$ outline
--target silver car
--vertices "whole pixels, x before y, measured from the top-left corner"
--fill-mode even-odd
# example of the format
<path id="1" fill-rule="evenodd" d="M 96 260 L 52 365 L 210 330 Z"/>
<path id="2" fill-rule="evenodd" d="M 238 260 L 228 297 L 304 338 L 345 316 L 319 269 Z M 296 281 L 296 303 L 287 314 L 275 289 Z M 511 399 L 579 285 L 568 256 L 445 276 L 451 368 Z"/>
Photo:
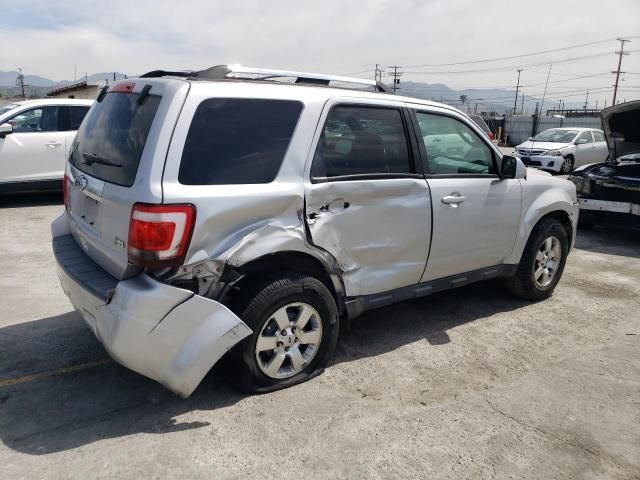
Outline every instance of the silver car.
<path id="1" fill-rule="evenodd" d="M 102 92 L 83 123 L 72 147 L 65 175 L 65 212 L 52 223 L 53 246 L 62 288 L 113 359 L 184 396 L 190 395 L 215 363 L 225 356 L 230 379 L 245 391 L 264 392 L 300 383 L 322 372 L 336 346 L 340 324 L 374 308 L 495 277 L 505 277 L 512 293 L 536 301 L 550 296 L 557 284 L 574 241 L 578 212 L 573 183 L 529 170 L 515 157 L 504 156 L 466 115 L 449 106 L 389 94 L 384 86 L 370 81 L 303 73 L 221 66 L 200 72 L 155 72 L 115 84 Z M 452 150 L 434 148 L 441 142 L 458 145 Z"/>
<path id="2" fill-rule="evenodd" d="M 516 147 L 514 154 L 520 158 L 527 165 L 534 166 L 544 170 L 568 175 L 574 168 L 593 163 L 605 161 L 608 156 L 608 149 L 603 130 L 588 128 L 552 128 L 539 133 Z"/>

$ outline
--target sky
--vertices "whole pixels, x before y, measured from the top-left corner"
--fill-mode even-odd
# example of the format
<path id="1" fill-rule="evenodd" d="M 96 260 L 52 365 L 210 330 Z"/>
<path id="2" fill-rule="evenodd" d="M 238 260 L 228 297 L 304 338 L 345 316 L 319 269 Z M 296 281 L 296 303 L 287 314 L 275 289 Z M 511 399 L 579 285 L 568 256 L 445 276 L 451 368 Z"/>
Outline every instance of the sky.
<path id="1" fill-rule="evenodd" d="M 156 69 L 202 69 L 216 64 L 239 63 L 244 65 L 339 74 L 372 78 L 375 64 L 401 66 L 402 79 L 430 83 L 443 83 L 452 88 L 515 88 L 518 67 L 522 69 L 520 80 L 526 95 L 542 96 L 549 68 L 552 63 L 547 95 L 551 99 L 581 100 L 590 89 L 589 106 L 609 100 L 618 57 L 613 52 L 620 47 L 615 37 L 623 36 L 632 39 L 624 48 L 632 53 L 624 58 L 620 97 L 640 99 L 640 0 L 539 0 L 533 1 L 453 0 L 343 0 L 172 0 L 110 0 L 106 2 L 72 0 L 0 0 L 0 71 L 21 69 L 27 74 L 35 74 L 56 80 L 73 80 L 74 67 L 78 77 L 88 73 L 116 71 L 133 75 Z M 457 65 L 432 65 L 479 61 L 545 51 L 589 43 L 583 47 L 512 59 Z"/>

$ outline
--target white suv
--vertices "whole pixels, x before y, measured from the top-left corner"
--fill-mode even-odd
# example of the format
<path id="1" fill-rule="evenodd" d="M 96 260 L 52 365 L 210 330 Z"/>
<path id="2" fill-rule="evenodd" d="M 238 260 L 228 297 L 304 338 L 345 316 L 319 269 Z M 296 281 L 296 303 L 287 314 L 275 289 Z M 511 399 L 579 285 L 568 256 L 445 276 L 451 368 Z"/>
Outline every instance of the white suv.
<path id="1" fill-rule="evenodd" d="M 14 103 L 0 107 L 0 193 L 24 191 L 61 189 L 66 159 L 79 126 L 93 103 L 93 100 L 67 99 L 39 99 Z"/>
<path id="2" fill-rule="evenodd" d="M 114 359 L 188 397 L 212 366 L 225 354 L 231 379 L 245 390 L 262 392 L 293 385 L 321 373 L 335 348 L 341 322 L 349 321 L 367 310 L 487 279 L 503 276 L 512 292 L 524 299 L 541 300 L 551 295 L 562 274 L 566 259 L 574 241 L 578 214 L 574 183 L 527 168 L 518 159 L 503 155 L 472 120 L 455 107 L 389 94 L 376 82 L 323 75 L 221 66 L 201 72 L 154 72 L 113 85 L 101 94 L 77 134 L 66 171 L 66 211 L 52 223 L 53 247 L 63 290 Z M 458 139 L 450 152 L 434 147 L 452 135 Z"/>
<path id="3" fill-rule="evenodd" d="M 541 169 L 563 174 L 569 174 L 576 167 L 605 161 L 608 156 L 608 149 L 603 130 L 588 128 L 552 128 L 542 132 L 515 147 L 515 155 L 522 159 L 525 165 L 534 166 Z"/>

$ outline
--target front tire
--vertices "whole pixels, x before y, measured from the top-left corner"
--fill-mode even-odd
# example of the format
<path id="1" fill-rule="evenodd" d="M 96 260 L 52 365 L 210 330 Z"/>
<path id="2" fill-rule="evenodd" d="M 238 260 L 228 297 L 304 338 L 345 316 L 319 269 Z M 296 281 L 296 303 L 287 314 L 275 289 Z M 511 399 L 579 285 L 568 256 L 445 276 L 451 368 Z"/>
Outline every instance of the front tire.
<path id="1" fill-rule="evenodd" d="M 231 308 L 253 330 L 252 334 L 233 348 L 228 364 L 231 371 L 230 379 L 240 390 L 250 393 L 262 393 L 276 390 L 304 382 L 322 373 L 335 348 L 339 330 L 339 321 L 335 300 L 326 286 L 319 279 L 303 274 L 285 272 L 249 286 L 239 296 Z"/>
<path id="2" fill-rule="evenodd" d="M 574 158 L 570 155 L 565 158 L 564 159 L 559 172 L 562 175 L 566 175 L 570 174 L 573 170 L 574 166 Z"/>
<path id="3" fill-rule="evenodd" d="M 507 286 L 514 295 L 527 300 L 541 300 L 551 296 L 562 275 L 566 261 L 569 247 L 568 234 L 564 227 L 558 220 L 551 218 L 543 218 L 534 228 L 527 242 L 515 275 L 507 279 Z"/>

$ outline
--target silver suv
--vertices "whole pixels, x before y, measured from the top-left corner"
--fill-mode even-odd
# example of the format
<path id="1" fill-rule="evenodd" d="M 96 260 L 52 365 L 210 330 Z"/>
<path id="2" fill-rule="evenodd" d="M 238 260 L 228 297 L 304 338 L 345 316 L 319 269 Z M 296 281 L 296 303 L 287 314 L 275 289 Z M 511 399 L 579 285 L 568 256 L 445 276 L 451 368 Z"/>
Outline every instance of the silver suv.
<path id="1" fill-rule="evenodd" d="M 52 223 L 53 246 L 63 290 L 114 359 L 185 397 L 191 394 L 209 370 L 223 355 L 230 378 L 245 391 L 262 392 L 297 384 L 320 373 L 334 351 L 340 325 L 370 309 L 491 278 L 506 277 L 509 288 L 520 297 L 537 300 L 548 297 L 558 283 L 575 236 L 578 213 L 574 184 L 525 167 L 518 159 L 503 155 L 465 114 L 449 106 L 388 94 L 384 86 L 370 81 L 301 73 L 222 66 L 199 72 L 154 72 L 118 83 L 103 91 L 83 122 L 71 150 L 65 176 L 65 212 Z"/>

